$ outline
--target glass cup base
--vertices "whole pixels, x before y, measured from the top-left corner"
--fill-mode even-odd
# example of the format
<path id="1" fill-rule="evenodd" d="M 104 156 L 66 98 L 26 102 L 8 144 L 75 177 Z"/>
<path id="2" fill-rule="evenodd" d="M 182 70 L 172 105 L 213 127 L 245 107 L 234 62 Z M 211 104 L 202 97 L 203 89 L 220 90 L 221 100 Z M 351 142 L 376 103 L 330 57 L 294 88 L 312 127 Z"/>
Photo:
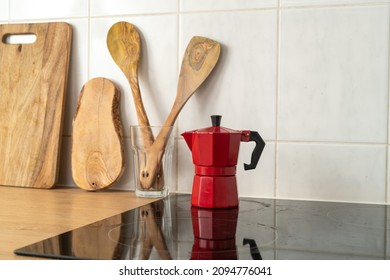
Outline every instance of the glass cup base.
<path id="1" fill-rule="evenodd" d="M 168 195 L 168 191 L 166 189 L 164 190 L 156 190 L 152 191 L 148 190 L 142 190 L 136 189 L 136 196 L 139 197 L 150 197 L 148 198 L 166 197 Z"/>

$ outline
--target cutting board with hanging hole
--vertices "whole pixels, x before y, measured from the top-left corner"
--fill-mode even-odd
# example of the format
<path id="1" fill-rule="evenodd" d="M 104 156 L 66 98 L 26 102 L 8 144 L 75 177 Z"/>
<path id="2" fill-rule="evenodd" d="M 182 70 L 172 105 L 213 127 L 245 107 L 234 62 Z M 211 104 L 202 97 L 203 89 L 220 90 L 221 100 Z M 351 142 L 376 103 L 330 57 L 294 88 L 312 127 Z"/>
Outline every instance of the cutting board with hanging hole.
<path id="1" fill-rule="evenodd" d="M 55 185 L 59 168 L 59 157 L 67 79 L 71 44 L 72 30 L 69 24 L 61 22 L 53 22 L 49 23 L 19 24 L 0 24 L 0 185 L 39 188 L 50 188 Z M 24 43 L 23 37 L 27 38 Z"/>

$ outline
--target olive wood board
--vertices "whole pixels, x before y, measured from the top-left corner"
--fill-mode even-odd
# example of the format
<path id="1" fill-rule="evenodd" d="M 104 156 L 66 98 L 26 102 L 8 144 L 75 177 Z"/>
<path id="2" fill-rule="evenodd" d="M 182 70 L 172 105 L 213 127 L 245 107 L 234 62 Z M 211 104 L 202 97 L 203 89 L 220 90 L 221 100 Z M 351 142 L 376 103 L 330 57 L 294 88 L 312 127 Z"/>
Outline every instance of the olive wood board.
<path id="1" fill-rule="evenodd" d="M 119 105 L 120 101 L 120 92 L 114 83 L 108 79 L 99 77 L 89 80 L 83 87 L 80 94 L 77 108 L 74 116 L 73 125 L 71 162 L 73 179 L 80 188 L 87 190 L 94 191 L 107 188 L 113 185 L 120 177 L 124 171 L 123 131 L 120 119 Z"/>
<path id="2" fill-rule="evenodd" d="M 62 22 L 45 23 L 0 24 L 0 185 L 37 188 L 50 188 L 54 186 L 58 176 L 59 156 L 62 133 L 62 127 L 72 36 L 72 29 L 69 24 Z M 29 34 L 35 36 L 35 41 L 27 43 L 22 42 L 16 43 L 9 40 L 10 36 L 28 36 Z"/>

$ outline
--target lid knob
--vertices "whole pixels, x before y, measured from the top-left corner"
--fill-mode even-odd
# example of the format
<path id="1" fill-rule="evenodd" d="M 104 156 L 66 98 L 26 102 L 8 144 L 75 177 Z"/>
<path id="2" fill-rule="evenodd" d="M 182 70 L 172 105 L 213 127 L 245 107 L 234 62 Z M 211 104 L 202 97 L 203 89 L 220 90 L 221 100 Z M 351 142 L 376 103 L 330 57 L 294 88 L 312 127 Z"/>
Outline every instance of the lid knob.
<path id="1" fill-rule="evenodd" d="M 218 126 L 220 126 L 221 122 L 221 120 L 222 116 L 220 115 L 212 115 L 211 118 L 212 125 L 213 127 Z"/>

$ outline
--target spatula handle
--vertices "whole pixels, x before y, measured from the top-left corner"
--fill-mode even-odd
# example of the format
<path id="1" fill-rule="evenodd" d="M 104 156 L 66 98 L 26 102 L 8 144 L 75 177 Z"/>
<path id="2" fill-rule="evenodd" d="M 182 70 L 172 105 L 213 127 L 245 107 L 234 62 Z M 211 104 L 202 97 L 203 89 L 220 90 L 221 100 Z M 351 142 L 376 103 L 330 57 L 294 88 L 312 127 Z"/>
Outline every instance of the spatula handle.
<path id="1" fill-rule="evenodd" d="M 188 100 L 199 87 L 206 79 L 214 68 L 219 58 L 221 50 L 221 47 L 219 43 L 211 39 L 199 36 L 194 36 L 190 41 L 186 49 L 182 62 L 179 78 L 176 97 L 170 113 L 165 121 L 164 126 L 169 127 L 173 126 L 181 110 Z M 140 185 L 145 188 L 150 188 L 153 184 L 157 176 L 157 171 L 161 165 L 161 160 L 163 156 L 168 137 L 172 130 L 165 130 L 160 132 L 152 146 L 150 147 L 150 151 L 140 174 Z"/>

